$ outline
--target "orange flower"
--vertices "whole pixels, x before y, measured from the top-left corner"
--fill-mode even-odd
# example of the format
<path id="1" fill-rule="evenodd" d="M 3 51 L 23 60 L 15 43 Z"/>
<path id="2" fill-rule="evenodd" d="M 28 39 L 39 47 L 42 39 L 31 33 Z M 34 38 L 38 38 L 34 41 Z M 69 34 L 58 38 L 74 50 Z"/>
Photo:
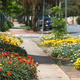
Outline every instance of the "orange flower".
<path id="1" fill-rule="evenodd" d="M 2 49 L 1 47 L 0 51 L 4 50 Z"/>
<path id="2" fill-rule="evenodd" d="M 1 67 L 0 70 L 1 71 L 2 71 Z"/>
<path id="3" fill-rule="evenodd" d="M 39 66 L 39 63 L 37 61 L 35 65 L 38 66 Z"/>
<path id="4" fill-rule="evenodd" d="M 28 64 L 26 61 L 25 64 Z"/>
<path id="5" fill-rule="evenodd" d="M 27 63 L 31 65 L 33 63 L 29 62 Z"/>
<path id="6" fill-rule="evenodd" d="M 17 59 L 21 59 L 22 58 L 18 56 Z"/>
<path id="7" fill-rule="evenodd" d="M 14 57 L 14 55 L 12 54 L 9 56 Z"/>
<path id="8" fill-rule="evenodd" d="M 24 59 L 22 60 L 25 62 L 28 60 Z"/>
<path id="9" fill-rule="evenodd" d="M 11 64 L 13 63 L 9 61 L 8 63 Z"/>
<path id="10" fill-rule="evenodd" d="M 10 76 L 12 74 L 9 72 L 7 72 L 7 75 Z"/>
<path id="11" fill-rule="evenodd" d="M 24 62 L 22 58 L 21 60 L 18 61 L 23 62 Z"/>
<path id="12" fill-rule="evenodd" d="M 6 52 L 6 54 L 9 54 L 9 52 Z"/>
<path id="13" fill-rule="evenodd" d="M 27 56 L 29 58 L 33 58 L 31 56 Z"/>
<path id="14" fill-rule="evenodd" d="M 13 54 L 16 56 L 19 54 L 15 53 Z"/>
<path id="15" fill-rule="evenodd" d="M 1 55 L 4 55 L 4 53 L 1 53 Z"/>
<path id="16" fill-rule="evenodd" d="M 4 53 L 4 56 L 7 56 L 7 53 Z"/>
<path id="17" fill-rule="evenodd" d="M 38 76 L 34 75 L 35 78 L 38 78 L 36 77 Z"/>

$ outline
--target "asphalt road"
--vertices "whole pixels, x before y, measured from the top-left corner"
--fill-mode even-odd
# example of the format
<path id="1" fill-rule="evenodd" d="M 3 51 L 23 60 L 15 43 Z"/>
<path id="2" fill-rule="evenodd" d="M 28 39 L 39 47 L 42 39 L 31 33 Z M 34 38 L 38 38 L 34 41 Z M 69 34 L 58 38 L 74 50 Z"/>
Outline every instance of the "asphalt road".
<path id="1" fill-rule="evenodd" d="M 78 26 L 74 25 L 68 25 L 67 30 L 70 35 L 75 36 L 80 36 L 80 26 L 76 25 Z M 20 35 L 16 34 L 16 36 L 19 36 L 25 38 L 38 38 L 42 35 L 46 35 L 44 34 L 18 34 Z M 53 32 L 51 30 L 48 30 L 44 32 L 51 33 Z"/>
<path id="2" fill-rule="evenodd" d="M 67 30 L 68 31 L 70 35 L 76 36 L 80 36 L 80 25 L 74 26 L 76 25 L 68 25 Z"/>

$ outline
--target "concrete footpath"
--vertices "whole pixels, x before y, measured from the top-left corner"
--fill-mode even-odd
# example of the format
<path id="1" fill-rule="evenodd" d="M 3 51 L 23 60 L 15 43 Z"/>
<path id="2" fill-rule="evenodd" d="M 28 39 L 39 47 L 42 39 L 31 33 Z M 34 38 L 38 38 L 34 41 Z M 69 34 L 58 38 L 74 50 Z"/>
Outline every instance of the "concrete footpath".
<path id="1" fill-rule="evenodd" d="M 36 43 L 31 40 L 33 39 L 27 38 L 23 38 L 23 44 L 22 42 L 21 47 L 24 47 L 24 50 L 25 48 L 28 54 L 29 55 L 33 57 L 35 62 L 38 62 L 39 63 L 39 67 L 37 69 L 39 70 L 37 74 L 38 76 L 38 80 L 70 80 L 68 76 L 60 69 L 60 67 L 55 64 L 54 63 L 48 55 L 44 53 L 42 49 L 36 45 Z"/>

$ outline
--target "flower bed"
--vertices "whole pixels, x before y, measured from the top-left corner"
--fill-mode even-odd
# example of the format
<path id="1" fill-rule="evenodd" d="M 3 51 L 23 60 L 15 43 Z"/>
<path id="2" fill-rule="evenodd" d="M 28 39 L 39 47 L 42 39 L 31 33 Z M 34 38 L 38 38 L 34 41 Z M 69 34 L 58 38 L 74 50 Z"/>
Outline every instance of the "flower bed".
<path id="1" fill-rule="evenodd" d="M 22 40 L 21 38 L 14 36 L 10 34 L 0 34 L 0 40 L 1 42 L 11 44 L 19 46 L 21 44 Z"/>
<path id="2" fill-rule="evenodd" d="M 67 44 L 65 45 L 59 46 L 52 49 L 52 54 L 51 55 L 57 58 L 70 58 L 71 62 L 75 62 L 78 57 L 79 59 L 80 55 L 80 44 L 75 44 L 71 45 Z"/>
<path id="3" fill-rule="evenodd" d="M 26 50 L 20 47 L 19 46 L 22 41 L 23 43 L 23 40 L 19 37 L 14 36 L 10 34 L 0 34 L 1 35 L 0 38 L 1 42 L 0 40 L 0 80 L 31 80 L 37 78 L 37 73 L 36 75 L 37 71 L 36 69 L 38 65 L 39 67 L 39 64 L 37 63 L 32 62 L 34 61 L 32 57 L 31 56 L 27 56 L 27 54 Z"/>
<path id="4" fill-rule="evenodd" d="M 34 63 L 34 59 L 30 56 L 27 56 L 27 54 L 26 50 L 20 47 L 19 46 L 21 42 L 23 42 L 22 38 L 14 36 L 15 35 L 7 34 L 0 34 L 0 80 L 32 80 L 37 78 L 37 67 L 39 66 L 38 62 Z"/>
<path id="5" fill-rule="evenodd" d="M 45 41 L 40 44 L 43 46 L 48 46 L 46 47 L 52 46 L 50 47 L 58 46 L 70 43 L 70 44 L 73 43 L 80 43 L 80 38 L 69 38 L 65 39 L 62 39 L 50 40 Z"/>
<path id="6" fill-rule="evenodd" d="M 39 39 L 41 42 L 49 40 L 55 40 L 55 36 L 52 32 L 52 34 L 47 34 L 44 36 L 40 36 Z M 64 36 L 63 35 L 63 39 L 71 38 L 74 37 L 68 34 Z"/>
<path id="7" fill-rule="evenodd" d="M 40 65 L 38 63 L 34 64 L 34 62 L 32 61 L 34 61 L 32 57 L 30 56 L 25 57 L 21 56 L 20 57 L 17 53 L 13 52 L 12 54 L 9 52 L 2 53 L 5 51 L 2 49 L 0 49 L 2 51 L 0 55 L 0 80 L 31 80 L 35 78 L 37 78 L 36 72 L 37 74 L 36 67 Z"/>
<path id="8" fill-rule="evenodd" d="M 69 63 L 67 64 L 74 65 L 75 65 L 75 69 L 80 70 L 80 58 L 79 60 L 80 56 L 80 37 L 75 37 L 68 35 L 65 36 L 61 39 L 55 39 L 55 37 L 51 37 L 53 38 L 49 37 L 49 35 L 53 35 L 52 34 L 48 34 L 48 35 L 42 36 L 39 38 L 41 42 L 42 47 L 46 48 L 45 47 L 47 48 L 48 47 L 52 48 L 46 51 L 48 55 L 49 54 L 52 58 L 53 59 L 54 57 L 56 61 L 56 58 L 58 60 L 62 60 L 58 62 L 55 63 L 61 63 L 59 64 L 63 63 L 64 64 L 64 62 L 61 62 L 65 60 L 66 61 L 67 62 Z M 48 38 L 46 37 L 48 36 Z M 69 60 L 67 61 L 66 60 Z M 66 66 L 66 63 L 65 64 Z"/>

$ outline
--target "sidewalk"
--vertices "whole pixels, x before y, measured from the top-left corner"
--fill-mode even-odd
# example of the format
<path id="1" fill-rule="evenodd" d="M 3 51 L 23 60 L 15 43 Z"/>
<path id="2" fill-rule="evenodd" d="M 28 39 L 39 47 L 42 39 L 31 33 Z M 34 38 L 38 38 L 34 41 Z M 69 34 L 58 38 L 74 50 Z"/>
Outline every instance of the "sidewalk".
<path id="1" fill-rule="evenodd" d="M 41 48 L 37 46 L 35 42 L 33 42 L 31 38 L 23 38 L 23 44 L 22 42 L 21 47 L 24 47 L 24 50 L 25 48 L 28 54 L 29 55 L 33 57 L 34 59 L 34 61 L 39 63 L 39 67 L 37 69 L 39 70 L 37 74 L 38 76 L 38 80 L 70 80 L 68 76 L 63 72 L 59 66 L 57 66 L 47 54 L 45 54 Z M 22 33 L 25 32 L 23 29 L 20 29 L 20 30 L 16 28 L 17 29 L 11 29 L 10 33 L 11 32 L 12 33 L 17 31 L 20 32 L 21 30 Z M 19 26 L 21 25 L 17 24 L 14 26 L 18 26 L 16 27 L 21 28 Z"/>
<path id="2" fill-rule="evenodd" d="M 42 31 L 34 32 L 32 31 L 34 30 L 30 31 L 26 30 L 26 28 L 24 27 L 20 27 L 20 26 L 25 24 L 20 24 L 17 22 L 12 22 L 14 23 L 14 27 L 10 28 L 9 31 L 10 32 L 13 34 L 25 35 L 26 34 L 42 34 Z M 44 34 L 50 33 L 52 32 L 47 31 L 43 31 Z"/>
<path id="3" fill-rule="evenodd" d="M 34 61 L 39 63 L 40 64 L 38 68 L 38 71 L 39 69 L 37 76 L 38 74 L 38 79 L 41 80 L 70 80 L 68 76 L 59 68 L 60 67 L 55 64 L 54 63 L 51 59 L 51 58 L 46 55 L 42 50 L 42 49 L 37 46 L 31 39 L 27 38 L 23 38 L 23 43 L 21 45 L 22 48 L 24 45 L 24 50 L 25 48 L 28 53 L 28 55 L 32 56 L 34 59 Z"/>

